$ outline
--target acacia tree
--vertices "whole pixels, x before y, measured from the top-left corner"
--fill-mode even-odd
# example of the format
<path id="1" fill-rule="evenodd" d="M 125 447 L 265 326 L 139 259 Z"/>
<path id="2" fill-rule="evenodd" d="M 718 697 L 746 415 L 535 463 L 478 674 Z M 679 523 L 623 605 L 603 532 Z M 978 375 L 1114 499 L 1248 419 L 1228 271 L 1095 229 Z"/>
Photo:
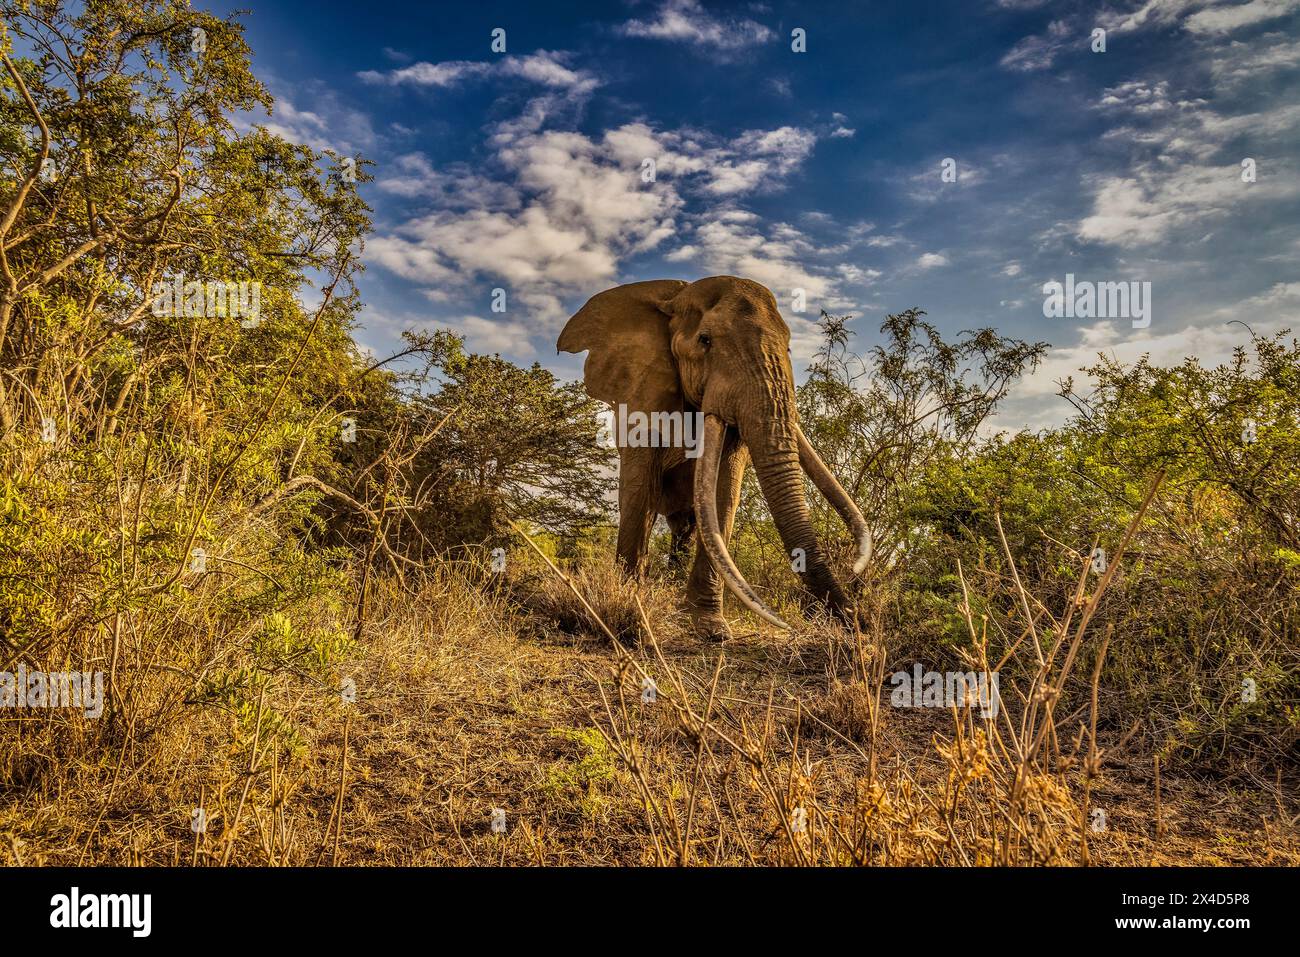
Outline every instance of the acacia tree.
<path id="1" fill-rule="evenodd" d="M 530 522 L 562 536 L 573 536 L 594 523 L 608 521 L 614 453 L 598 443 L 600 404 L 590 399 L 579 383 L 562 384 L 538 363 L 525 370 L 497 356 L 467 355 L 458 351 L 448 356 L 442 367 L 443 387 L 421 403 L 428 418 L 447 423 L 417 461 L 415 483 L 432 487 L 435 498 L 428 510 L 430 534 L 446 545 L 493 540 L 507 532 L 508 518 Z"/>
<path id="2" fill-rule="evenodd" d="M 1300 550 L 1300 483 L 1295 466 L 1300 457 L 1300 344 L 1285 332 L 1268 338 L 1252 334 L 1250 348 L 1237 346 L 1230 361 L 1210 369 L 1192 357 L 1171 368 L 1154 367 L 1147 356 L 1128 366 L 1104 355 L 1087 373 L 1098 385 L 1091 393 L 1079 392 L 1072 379 L 1063 383 L 1061 394 L 1077 411 L 1069 427 L 1099 487 L 1116 502 L 1132 503 L 1142 477 L 1161 467 L 1171 472 L 1167 487 L 1209 489 L 1230 497 L 1246 522 L 1242 528 L 1294 553 Z"/>

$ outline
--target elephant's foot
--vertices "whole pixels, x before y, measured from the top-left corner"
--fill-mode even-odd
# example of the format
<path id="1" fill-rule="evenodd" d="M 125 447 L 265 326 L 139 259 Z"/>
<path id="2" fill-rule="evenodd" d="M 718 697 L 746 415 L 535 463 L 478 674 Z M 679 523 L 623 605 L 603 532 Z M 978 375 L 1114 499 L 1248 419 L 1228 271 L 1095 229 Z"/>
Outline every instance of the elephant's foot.
<path id="1" fill-rule="evenodd" d="M 732 637 L 730 627 L 720 611 L 709 609 L 692 609 L 690 613 L 693 628 L 697 638 L 707 642 L 724 642 Z"/>

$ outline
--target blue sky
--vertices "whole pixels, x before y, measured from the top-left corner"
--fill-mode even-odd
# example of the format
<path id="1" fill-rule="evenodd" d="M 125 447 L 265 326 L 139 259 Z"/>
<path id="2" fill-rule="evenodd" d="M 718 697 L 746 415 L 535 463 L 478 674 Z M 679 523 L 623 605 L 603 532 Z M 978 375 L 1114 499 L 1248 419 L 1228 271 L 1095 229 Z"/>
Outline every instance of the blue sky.
<path id="1" fill-rule="evenodd" d="M 569 315 L 594 293 L 629 280 L 736 274 L 771 287 L 791 328 L 797 369 L 815 349 L 818 310 L 852 314 L 859 348 L 872 345 L 882 316 L 918 305 L 947 333 L 984 325 L 1055 346 L 1040 372 L 1016 390 L 1000 425 L 1046 425 L 1069 412 L 1054 383 L 1104 352 L 1127 358 L 1221 360 L 1244 338 L 1238 318 L 1262 332 L 1300 325 L 1300 0 L 1132 0 L 1096 5 L 1040 0 L 728 4 L 686 0 L 596 3 L 485 2 L 429 5 L 261 0 L 245 19 L 258 73 L 278 99 L 267 125 L 290 138 L 373 160 L 375 181 L 360 186 L 377 222 L 365 254 L 363 345 L 383 354 L 405 328 L 447 326 L 466 334 L 470 347 L 578 377 L 582 358 L 555 355 L 554 340 Z M 1150 281 L 1152 325 L 1135 330 L 1128 320 L 1045 319 L 1042 285 L 1067 273 L 1095 281 Z M 506 289 L 506 313 L 490 309 L 495 288 Z M 490 50 L 495 28 L 505 30 L 506 53 Z M 791 50 L 795 29 L 806 31 L 806 53 Z M 945 158 L 956 161 L 956 183 L 941 178 Z M 1106 52 L 1091 50 L 1096 28 L 1106 30 Z M 1241 181 L 1245 158 L 1255 160 L 1255 182 Z M 645 159 L 655 161 L 655 182 L 642 182 Z M 794 290 L 805 290 L 806 312 L 794 310 Z"/>

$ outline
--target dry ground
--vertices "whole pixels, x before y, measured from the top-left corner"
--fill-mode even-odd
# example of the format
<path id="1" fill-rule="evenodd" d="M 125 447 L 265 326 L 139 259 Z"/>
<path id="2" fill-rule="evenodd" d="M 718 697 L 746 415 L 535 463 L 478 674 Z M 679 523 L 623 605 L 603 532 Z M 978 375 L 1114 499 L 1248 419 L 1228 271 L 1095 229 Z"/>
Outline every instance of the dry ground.
<path id="1" fill-rule="evenodd" d="M 1085 840 L 1091 864 L 1300 864 L 1294 820 L 1300 800 L 1290 785 L 1230 775 L 1161 774 L 1158 800 L 1153 762 L 1109 730 L 1098 731 L 1103 758 L 1089 806 L 1105 810 L 1106 829 L 1080 828 L 1081 764 L 1027 783 L 1024 813 L 1007 812 L 1007 770 L 974 722 L 937 709 L 891 709 L 884 690 L 873 736 L 868 684 L 847 679 L 843 642 L 826 631 L 742 635 L 724 646 L 697 643 L 678 614 L 651 615 L 662 659 L 645 640 L 630 655 L 660 683 L 656 703 L 641 704 L 635 665 L 621 666 L 624 706 L 619 704 L 619 657 L 607 639 L 558 612 L 564 595 L 538 576 L 510 586 L 529 611 L 489 596 L 453 597 L 452 582 L 428 587 L 415 599 L 392 592 L 378 602 L 363 640 L 337 672 L 357 685 L 354 704 L 326 681 L 289 677 L 262 704 L 285 720 L 284 742 L 258 741 L 258 752 L 231 745 L 233 720 L 215 711 L 150 747 L 132 748 L 110 789 L 113 756 L 100 756 L 69 776 L 65 791 L 6 805 L 0 811 L 0 853 L 11 863 L 254 864 L 647 864 L 686 857 L 691 863 L 1079 863 Z M 618 608 L 617 586 L 586 581 L 596 603 Z M 704 734 L 692 732 L 674 702 L 711 717 Z M 649 586 L 647 608 L 672 608 L 671 586 Z M 193 807 L 203 804 L 209 822 L 198 838 L 190 826 Z M 489 815 L 497 806 L 507 813 L 507 833 L 492 834 Z M 803 828 L 790 826 L 793 813 L 808 814 Z M 762 767 L 740 754 L 747 741 Z M 618 753 L 638 755 L 634 772 Z"/>

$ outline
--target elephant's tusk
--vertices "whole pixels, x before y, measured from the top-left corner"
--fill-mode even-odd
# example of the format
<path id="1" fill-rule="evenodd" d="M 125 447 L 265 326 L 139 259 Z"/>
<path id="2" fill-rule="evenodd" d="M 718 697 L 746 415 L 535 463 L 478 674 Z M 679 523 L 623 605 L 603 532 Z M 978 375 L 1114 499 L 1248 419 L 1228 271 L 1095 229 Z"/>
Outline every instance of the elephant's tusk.
<path id="1" fill-rule="evenodd" d="M 788 630 L 790 626 L 766 608 L 736 567 L 720 531 L 717 510 L 717 483 L 725 436 L 725 424 L 716 416 L 709 414 L 705 416 L 702 440 L 703 449 L 696 469 L 694 483 L 694 502 L 700 538 L 706 553 L 727 585 L 746 607 L 762 618 L 781 629 Z"/>
<path id="2" fill-rule="evenodd" d="M 854 537 L 858 548 L 858 554 L 853 567 L 854 575 L 860 574 L 866 567 L 873 552 L 873 537 L 870 529 L 856 504 L 833 475 L 805 436 L 801 428 L 796 423 L 800 463 L 818 489 L 841 517 Z"/>

